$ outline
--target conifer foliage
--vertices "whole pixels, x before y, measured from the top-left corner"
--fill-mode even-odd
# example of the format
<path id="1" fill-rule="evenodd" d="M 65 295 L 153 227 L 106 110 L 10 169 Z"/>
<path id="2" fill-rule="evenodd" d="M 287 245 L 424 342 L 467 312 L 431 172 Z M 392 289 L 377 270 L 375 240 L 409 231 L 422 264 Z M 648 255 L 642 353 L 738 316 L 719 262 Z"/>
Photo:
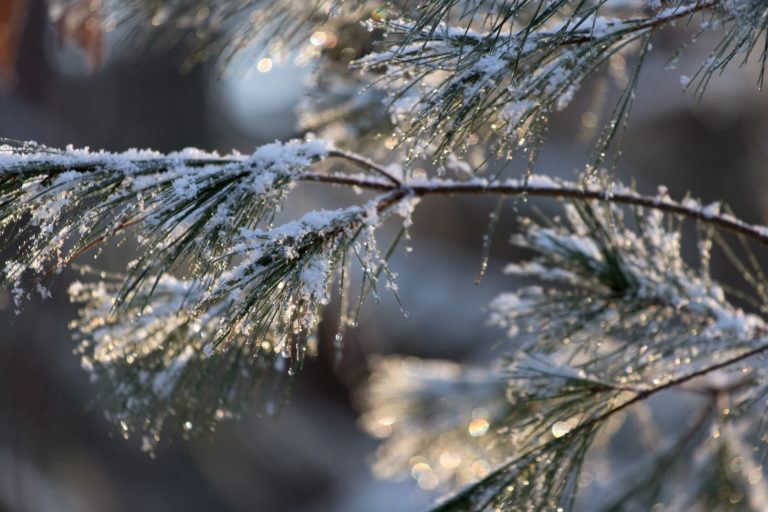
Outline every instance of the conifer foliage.
<path id="1" fill-rule="evenodd" d="M 768 50 L 764 42 L 768 4 L 759 0 L 646 1 L 642 0 L 436 0 L 431 2 L 342 0 L 50 1 L 50 13 L 79 12 L 144 43 L 187 41 L 189 64 L 214 56 L 225 63 L 239 52 L 258 52 L 277 43 L 317 62 L 315 95 L 301 108 L 305 138 L 261 146 L 251 154 L 221 155 L 191 148 L 170 155 L 138 149 L 117 154 L 3 139 L 0 148 L 0 223 L 4 251 L 0 276 L 20 315 L 31 293 L 49 297 L 48 282 L 70 265 L 80 270 L 84 280 L 71 283 L 68 293 L 82 308 L 72 326 L 82 364 L 100 391 L 107 416 L 125 436 L 141 435 L 143 449 L 152 452 L 163 434 L 190 436 L 251 408 L 275 415 L 314 344 L 319 321 L 337 283 L 343 297 L 336 343 L 339 350 L 368 293 L 397 292 L 396 274 L 387 263 L 412 224 L 411 212 L 430 196 L 489 195 L 500 198 L 482 247 L 486 260 L 504 200 L 516 201 L 519 231 L 511 240 L 531 256 L 504 269 L 530 284 L 504 293 L 486 305 L 490 322 L 508 338 L 496 363 L 487 367 L 392 357 L 371 361 L 373 374 L 365 394 L 361 426 L 383 441 L 373 468 L 381 476 L 412 475 L 422 488 L 445 491 L 435 511 L 598 510 L 764 510 L 768 505 L 762 465 L 768 380 L 768 280 L 759 253 L 768 242 L 768 228 L 737 219 L 725 205 L 671 197 L 662 185 L 654 195 L 643 195 L 600 168 L 618 148 L 647 54 L 657 33 L 675 25 L 692 32 L 691 45 L 706 30 L 720 38 L 693 77 L 681 80 L 699 96 L 726 65 L 757 59 L 762 74 Z M 536 163 L 553 118 L 582 87 L 602 78 L 615 63 L 627 63 L 618 100 L 596 136 L 594 153 L 574 182 L 538 174 Z M 605 476 L 599 491 L 583 491 L 599 460 L 611 464 L 611 439 L 629 417 L 653 431 L 653 399 L 675 389 L 701 396 L 686 428 L 668 435 L 631 468 Z M 286 223 L 275 222 L 284 200 L 300 181 L 369 191 L 373 198 L 345 208 L 313 211 Z M 118 275 L 82 265 L 80 257 L 127 238 L 139 245 L 139 255 Z M 738 289 L 721 283 L 709 264 L 715 254 L 733 266 L 744 282 Z M 563 214 L 549 219 L 527 206 L 541 198 L 559 199 Z M 391 217 L 401 226 L 393 240 L 383 240 L 377 229 Z M 523 175 L 511 175 L 503 164 L 523 158 Z"/>

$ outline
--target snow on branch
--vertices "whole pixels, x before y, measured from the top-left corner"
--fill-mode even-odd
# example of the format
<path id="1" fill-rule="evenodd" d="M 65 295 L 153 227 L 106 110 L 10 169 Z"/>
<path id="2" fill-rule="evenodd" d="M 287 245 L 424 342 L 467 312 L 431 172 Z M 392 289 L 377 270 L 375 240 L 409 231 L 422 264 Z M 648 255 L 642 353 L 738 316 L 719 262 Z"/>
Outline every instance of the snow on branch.
<path id="1" fill-rule="evenodd" d="M 374 384 L 364 425 L 375 434 L 390 438 L 378 470 L 389 475 L 404 469 L 402 454 L 418 445 L 425 449 L 419 478 L 426 487 L 455 483 L 495 486 L 496 477 L 516 486 L 527 479 L 528 469 L 491 471 L 505 460 L 494 455 L 501 440 L 518 453 L 551 448 L 552 460 L 570 460 L 591 444 L 594 430 L 616 411 L 661 390 L 716 371 L 728 380 L 741 375 L 733 363 L 764 354 L 767 327 L 761 317 L 738 306 L 709 273 L 710 250 L 722 231 L 768 243 L 766 228 L 748 224 L 720 211 L 720 205 L 670 199 L 665 190 L 649 197 L 617 184 L 563 182 L 543 176 L 490 182 L 486 180 L 402 179 L 373 161 L 314 140 L 264 145 L 251 155 L 220 156 L 193 150 L 167 155 L 142 150 L 116 154 L 70 149 L 61 151 L 30 144 L 6 144 L 0 154 L 0 217 L 16 256 L 6 264 L 4 278 L 21 300 L 27 272 L 44 295 L 41 280 L 92 247 L 131 229 L 143 250 L 124 276 L 70 287 L 72 299 L 83 304 L 76 328 L 83 366 L 104 386 L 108 415 L 125 433 L 146 432 L 145 448 L 152 450 L 166 424 L 188 435 L 237 414 L 255 398 L 266 414 L 280 407 L 283 385 L 301 366 L 334 275 L 347 272 L 339 263 L 354 253 L 364 270 L 363 291 L 372 289 L 386 261 L 377 248 L 373 230 L 392 212 L 403 215 L 407 227 L 414 202 L 430 195 L 477 194 L 559 198 L 565 200 L 566 221 L 539 223 L 525 217 L 515 242 L 538 256 L 507 267 L 510 273 L 541 282 L 498 297 L 491 305 L 491 322 L 505 329 L 515 348 L 502 365 L 485 374 L 456 367 L 385 363 L 380 367 L 387 383 L 402 382 L 402 389 L 386 391 Z M 296 220 L 274 227 L 272 218 L 287 193 L 298 180 L 379 191 L 381 195 L 364 204 L 336 210 L 310 212 Z M 435 471 L 446 439 L 457 441 L 466 432 L 477 441 L 473 458 L 446 457 L 447 471 Z M 682 258 L 682 219 L 695 219 L 700 227 L 699 258 L 693 265 Z M 444 418 L 419 412 L 439 390 L 469 399 L 455 402 L 457 412 Z M 332 157 L 364 170 L 367 174 L 318 174 L 309 169 L 315 162 Z M 558 501 L 567 488 L 528 488 L 530 499 Z M 754 286 L 754 303 L 765 303 L 766 294 L 756 270 L 746 280 Z M 741 396 L 746 408 L 759 401 L 767 390 L 757 385 Z M 578 458 L 573 464 L 551 469 L 562 479 L 578 471 Z M 412 379 L 426 370 L 435 372 L 435 379 Z M 565 436 L 576 436 L 573 444 L 556 444 Z M 409 422 L 388 423 L 407 414 Z M 491 498 L 507 500 L 507 493 Z"/>
<path id="2" fill-rule="evenodd" d="M 130 299 L 133 290 L 153 274 L 158 278 L 171 269 L 186 263 L 203 265 L 197 279 L 203 282 L 218 275 L 226 262 L 216 263 L 220 256 L 227 254 L 242 228 L 251 229 L 269 223 L 296 178 L 312 163 L 326 156 L 330 146 L 324 141 L 293 141 L 264 145 L 249 156 L 237 154 L 221 156 L 192 149 L 166 155 L 150 151 L 133 150 L 118 154 L 68 148 L 62 151 L 30 145 L 0 145 L 0 227 L 11 237 L 6 245 L 14 248 L 0 275 L 3 281 L 15 290 L 17 309 L 24 294 L 19 284 L 26 271 L 36 280 L 59 271 L 71 260 L 86 250 L 131 228 L 145 250 L 132 264 L 131 279 L 120 295 L 120 302 Z M 19 221 L 27 225 L 26 229 L 13 229 Z"/>
<path id="3" fill-rule="evenodd" d="M 536 256 L 507 266 L 507 273 L 538 282 L 498 296 L 490 305 L 490 322 L 506 331 L 504 364 L 500 367 L 471 369 L 444 363 L 392 359 L 374 364 L 372 381 L 365 400 L 364 424 L 373 434 L 388 439 L 377 454 L 376 470 L 386 475 L 410 472 L 422 487 L 448 486 L 460 490 L 433 511 L 458 511 L 571 509 L 583 460 L 610 418 L 665 390 L 688 390 L 714 397 L 689 435 L 659 450 L 665 466 L 650 460 L 635 477 L 643 481 L 662 472 L 672 480 L 681 477 L 679 459 L 696 448 L 702 457 L 716 457 L 717 446 L 700 447 L 689 438 L 706 431 L 712 420 L 715 398 L 729 393 L 728 422 L 749 423 L 751 429 L 765 429 L 747 421 L 768 397 L 764 360 L 768 351 L 768 328 L 759 312 L 765 302 L 764 281 L 751 266 L 752 256 L 732 261 L 753 287 L 752 294 L 731 295 L 711 275 L 709 263 L 713 246 L 726 243 L 718 236 L 716 218 L 733 219 L 715 203 L 705 207 L 691 198 L 676 204 L 662 188 L 657 196 L 644 198 L 616 184 L 616 193 L 589 198 L 590 186 L 573 190 L 561 182 L 560 193 L 574 198 L 564 202 L 565 220 L 520 218 L 521 232 L 512 241 Z M 683 258 L 683 218 L 699 219 L 698 259 L 690 263 Z M 556 182 L 533 177 L 527 197 L 554 192 Z M 642 500 L 671 490 L 664 487 L 657 489 L 635 489 L 627 499 Z M 450 405 L 464 409 L 433 408 L 432 395 L 451 396 Z M 507 399 L 501 402 L 488 383 L 503 380 Z M 748 227 L 755 238 L 765 244 L 764 232 L 757 226 Z M 749 312 L 734 304 L 735 300 L 753 305 Z M 434 179 L 422 191 L 441 189 Z M 701 498 L 695 493 L 680 502 L 691 503 Z M 509 460 L 498 460 L 499 453 L 509 454 Z M 384 382 L 395 383 L 394 389 L 386 388 Z"/>
<path id="4" fill-rule="evenodd" d="M 709 264 L 713 231 L 702 227 L 698 261 L 693 266 L 684 261 L 682 254 L 682 224 L 656 210 L 634 209 L 632 220 L 636 227 L 625 225 L 623 211 L 611 203 L 575 202 L 565 206 L 567 221 L 544 225 L 524 218 L 524 232 L 513 239 L 514 243 L 537 253 L 538 257 L 506 266 L 507 273 L 539 281 L 534 285 L 500 295 L 490 305 L 492 323 L 507 330 L 508 335 L 522 352 L 554 356 L 613 385 L 642 389 L 675 379 L 679 375 L 763 346 L 768 329 L 762 317 L 734 305 L 722 286 L 710 275 Z M 764 303 L 764 292 L 760 285 L 753 289 L 754 305 Z"/>
<path id="5" fill-rule="evenodd" d="M 296 141 L 263 145 L 251 155 L 220 156 L 191 149 L 167 155 L 144 150 L 117 154 L 71 149 L 61 151 L 30 144 L 3 145 L 0 154 L 0 223 L 8 236 L 5 247 L 15 254 L 5 265 L 2 277 L 19 305 L 26 292 L 27 274 L 43 296 L 49 295 L 41 281 L 87 250 L 131 229 L 141 249 L 138 258 L 128 264 L 128 274 L 112 281 L 73 285 L 69 290 L 73 301 L 84 303 L 80 320 L 72 325 L 79 333 L 84 367 L 108 389 L 108 416 L 127 433 L 139 430 L 146 431 L 145 447 L 151 450 L 165 423 L 171 419 L 186 433 L 195 425 L 206 427 L 234 414 L 258 391 L 266 396 L 263 411 L 273 414 L 280 402 L 281 387 L 263 381 L 284 381 L 301 367 L 307 345 L 319 320 L 319 309 L 328 302 L 328 285 L 343 255 L 352 250 L 372 267 L 382 264 L 372 235 L 376 226 L 406 194 L 397 190 L 363 205 L 340 210 L 310 212 L 297 221 L 274 227 L 272 218 L 296 180 L 306 178 L 307 167 L 333 154 L 344 155 L 323 141 Z M 348 155 L 344 157 L 365 168 L 377 167 L 371 162 Z M 198 392 L 208 382 L 221 384 Z"/>
<path id="6" fill-rule="evenodd" d="M 690 23 L 696 13 L 712 9 L 713 17 L 701 24 L 701 30 L 725 28 L 722 38 L 695 76 L 698 93 L 702 93 L 710 78 L 738 55 L 745 62 L 765 31 L 764 8 L 760 2 L 710 2 L 675 3 L 662 9 L 638 10 L 617 19 L 609 1 L 582 7 L 574 16 L 565 1 L 548 2 L 545 9 L 539 2 L 514 2 L 499 9 L 495 15 L 479 16 L 476 24 L 456 26 L 444 23 L 457 2 L 443 2 L 407 16 L 372 23 L 387 33 L 381 49 L 358 60 L 356 66 L 369 71 L 386 70 L 373 84 L 389 92 L 389 108 L 397 136 L 413 157 L 433 155 L 442 160 L 455 152 L 461 154 L 479 137 L 493 141 L 495 151 L 503 158 L 509 158 L 521 151 L 529 153 L 532 168 L 555 113 L 568 105 L 574 94 L 586 80 L 597 73 L 612 55 L 638 53 L 633 72 L 624 79 L 625 87 L 610 118 L 606 120 L 593 163 L 601 163 L 609 146 L 628 116 L 644 55 L 656 30 L 676 22 Z M 766 50 L 758 54 L 762 69 L 765 65 Z"/>

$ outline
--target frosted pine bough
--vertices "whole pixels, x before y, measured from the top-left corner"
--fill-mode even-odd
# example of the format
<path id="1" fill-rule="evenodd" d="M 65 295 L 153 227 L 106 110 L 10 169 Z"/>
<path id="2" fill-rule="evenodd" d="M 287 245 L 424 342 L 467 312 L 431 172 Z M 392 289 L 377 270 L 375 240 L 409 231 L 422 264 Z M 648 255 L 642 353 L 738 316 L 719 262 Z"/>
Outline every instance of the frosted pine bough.
<path id="1" fill-rule="evenodd" d="M 19 230 L 13 239 L 20 258 L 6 261 L 4 276 L 12 286 L 17 309 L 26 295 L 21 279 L 28 277 L 44 297 L 50 294 L 38 283 L 95 245 L 134 229 L 143 254 L 128 265 L 128 274 L 111 282 L 75 283 L 69 288 L 73 300 L 87 304 L 76 326 L 82 335 L 83 367 L 112 388 L 106 394 L 116 405 L 107 415 L 127 432 L 141 426 L 157 439 L 168 415 L 181 418 L 187 431 L 197 422 L 207 425 L 233 414 L 258 385 L 267 389 L 264 408 L 272 414 L 281 402 L 278 384 L 264 386 L 263 381 L 294 373 L 301 365 L 308 338 L 314 335 L 319 307 L 328 303 L 328 281 L 342 254 L 352 249 L 363 261 L 378 261 L 368 218 L 378 221 L 388 215 L 387 201 L 339 210 L 310 212 L 300 219 L 275 228 L 271 220 L 285 195 L 305 168 L 329 155 L 332 146 L 320 140 L 263 145 L 254 154 L 221 156 L 190 150 L 165 156 L 147 150 L 116 155 L 76 150 L 57 151 L 35 145 L 1 146 L 9 200 L 3 204 L 3 227 L 7 229 L 28 215 L 31 230 Z M 208 388 L 209 381 L 221 381 L 222 387 Z M 171 271 L 189 276 L 185 279 L 172 276 Z M 188 411 L 191 402 L 201 405 Z M 83 209 L 88 215 L 76 216 Z"/>
<path id="2" fill-rule="evenodd" d="M 118 22 L 138 11 L 151 14 L 151 25 L 182 31 L 203 11 L 196 33 L 210 51 L 233 51 L 264 35 L 239 19 L 250 8 L 263 8 L 247 19 L 266 30 L 276 18 L 296 27 L 321 21 L 324 33 L 340 35 L 372 11 L 371 34 L 383 32 L 387 39 L 353 64 L 363 72 L 350 79 L 327 47 L 325 72 L 343 84 L 333 101 L 306 110 L 302 124 L 335 141 L 304 140 L 270 144 L 249 155 L 220 156 L 193 149 L 167 155 L 143 150 L 117 154 L 7 142 L 0 150 L 0 213 L 8 254 L 1 274 L 19 309 L 31 292 L 47 297 L 46 281 L 109 241 L 135 238 L 142 251 L 121 276 L 80 268 L 96 279 L 70 285 L 71 297 L 85 306 L 74 326 L 84 367 L 102 387 L 108 416 L 127 436 L 137 432 L 150 452 L 163 432 L 195 435 L 251 406 L 273 415 L 284 402 L 286 386 L 311 350 L 320 313 L 337 281 L 344 297 L 337 341 L 353 325 L 366 294 L 398 287 L 386 262 L 411 224 L 410 212 L 420 199 L 432 195 L 479 194 L 501 196 L 494 218 L 498 220 L 506 196 L 561 198 L 566 220 L 520 217 L 520 234 L 512 240 L 535 255 L 506 269 L 534 282 L 500 296 L 489 305 L 490 322 L 506 331 L 505 355 L 492 368 L 394 358 L 376 361 L 361 423 L 374 435 L 386 439 L 374 468 L 383 477 L 407 472 L 423 487 L 454 491 L 436 510 L 572 510 L 581 497 L 597 510 L 649 510 L 660 502 L 671 510 L 712 509 L 728 501 L 761 510 L 766 504 L 760 454 L 766 396 L 765 357 L 768 347 L 763 317 L 768 299 L 759 252 L 768 240 L 768 228 L 743 222 L 716 203 L 706 206 L 689 197 L 677 202 L 663 191 L 646 197 L 597 172 L 628 116 L 644 57 L 657 30 L 677 23 L 724 35 L 693 79 L 680 82 L 701 94 L 709 79 L 734 58 L 745 59 L 764 36 L 766 6 L 761 2 L 638 3 L 447 0 L 420 3 L 320 2 L 307 19 L 305 2 L 244 2 L 232 10 L 204 0 L 151 7 L 141 0 L 106 6 Z M 621 89 L 615 109 L 609 113 L 585 172 L 571 183 L 533 173 L 554 114 L 567 105 L 583 83 L 633 62 L 634 69 L 608 77 Z M 670 389 L 702 396 L 691 424 L 664 437 L 648 459 L 606 481 L 602 495 L 583 497 L 583 483 L 626 416 L 651 424 L 646 403 Z M 314 212 L 279 226 L 274 217 L 295 183 L 303 181 L 370 190 L 376 197 L 349 208 Z M 509 158 L 525 153 L 529 172 L 517 180 L 481 166 L 495 156 Z M 711 254 L 723 255 L 745 280 L 743 288 L 728 288 L 711 276 Z M 378 249 L 374 232 L 394 212 L 405 220 L 386 250 Z M 338 174 L 325 167 L 328 160 L 343 161 L 362 172 Z M 363 271 L 359 294 L 349 293 L 353 266 Z M 435 173 L 414 172 L 423 161 L 435 161 Z M 439 177 L 449 170 L 461 170 L 462 182 Z M 484 241 L 485 258 L 494 233 L 495 219 Z M 335 145 L 374 155 L 380 164 Z M 688 244 L 697 246 L 696 257 L 682 257 Z M 373 87 L 355 97 L 358 83 Z M 390 97 L 382 105 L 378 86 Z M 726 490 L 713 499 L 710 489 Z"/>

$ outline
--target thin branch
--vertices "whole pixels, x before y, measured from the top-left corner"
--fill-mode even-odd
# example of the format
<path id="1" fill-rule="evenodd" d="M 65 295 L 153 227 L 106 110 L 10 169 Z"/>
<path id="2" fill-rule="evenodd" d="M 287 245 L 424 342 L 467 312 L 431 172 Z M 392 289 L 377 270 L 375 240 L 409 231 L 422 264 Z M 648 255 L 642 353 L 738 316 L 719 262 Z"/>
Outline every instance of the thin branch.
<path id="1" fill-rule="evenodd" d="M 683 384 L 696 378 L 724 368 L 764 352 L 768 350 L 768 342 L 751 350 L 722 362 L 699 370 L 690 374 L 672 380 L 653 388 L 647 389 L 638 393 L 635 397 L 608 411 L 572 429 L 567 435 L 572 435 L 582 430 L 590 428 L 600 423 L 615 414 L 639 402 L 644 400 L 657 393 Z"/>
<path id="2" fill-rule="evenodd" d="M 574 183 L 537 185 L 534 179 L 526 183 L 515 180 L 511 180 L 499 183 L 471 182 L 464 183 L 440 180 L 433 180 L 428 182 L 411 184 L 405 183 L 401 187 L 416 196 L 468 194 L 473 195 L 515 195 L 524 194 L 531 197 L 544 197 L 585 200 L 602 200 L 615 203 L 645 207 L 678 215 L 710 224 L 722 229 L 741 234 L 763 244 L 768 246 L 768 229 L 764 226 L 749 224 L 727 214 L 714 213 L 703 207 L 689 206 L 674 200 L 639 194 L 625 189 L 609 192 L 599 188 L 584 188 Z M 383 182 L 336 175 L 321 175 L 306 173 L 297 178 L 303 181 L 313 181 L 380 191 L 391 190 L 397 188 Z"/>
<path id="3" fill-rule="evenodd" d="M 452 195 L 459 194 L 482 195 L 526 195 L 532 197 L 545 197 L 582 200 L 600 200 L 615 203 L 645 207 L 682 216 L 712 225 L 742 235 L 768 246 L 768 228 L 744 222 L 728 214 L 718 213 L 709 207 L 704 207 L 698 204 L 683 203 L 666 198 L 639 194 L 627 188 L 618 188 L 610 192 L 596 186 L 585 186 L 570 182 L 559 183 L 547 178 L 538 179 L 534 177 L 526 181 L 513 180 L 491 183 L 479 180 L 464 182 L 441 180 L 402 182 L 392 175 L 382 166 L 362 156 L 352 153 L 334 149 L 329 152 L 329 156 L 343 159 L 376 173 L 388 181 L 338 174 L 322 174 L 306 172 L 295 178 L 300 181 L 321 183 L 394 193 L 392 201 L 396 202 L 407 196 Z M 100 236 L 76 253 L 79 255 L 106 240 L 108 236 Z M 75 166 L 78 172 L 89 172 L 98 168 L 97 163 Z M 219 161 L 207 161 L 189 160 L 198 165 L 204 162 L 208 165 L 231 163 L 227 160 Z M 57 166 L 55 170 L 45 168 L 45 172 L 57 172 L 61 169 L 72 170 L 69 166 Z M 120 224 L 118 231 L 129 226 Z M 252 171 L 242 171 L 246 174 Z"/>
<path id="4" fill-rule="evenodd" d="M 139 223 L 143 221 L 143 217 L 130 220 L 126 220 L 122 222 L 109 233 L 97 237 L 69 256 L 65 262 L 53 266 L 37 279 L 38 282 L 42 281 L 69 265 L 72 261 L 93 248 L 106 241 L 119 232 Z"/>
<path id="5" fill-rule="evenodd" d="M 718 4 L 719 0 L 711 0 L 709 1 L 687 6 L 673 12 L 667 16 L 663 16 L 652 18 L 640 23 L 633 25 L 627 27 L 626 33 L 630 33 L 652 28 L 656 28 L 666 24 L 707 9 L 713 8 Z M 571 46 L 584 44 L 600 39 L 591 34 L 584 36 L 566 39 L 558 44 L 561 46 Z"/>
<path id="6" fill-rule="evenodd" d="M 363 188 L 368 190 L 383 191 L 390 191 L 401 187 L 401 185 L 396 186 L 380 181 L 367 180 L 358 178 L 353 176 L 334 174 L 329 175 L 312 173 L 303 173 L 297 179 L 301 181 L 323 183 L 342 186 L 357 187 Z"/>
<path id="7" fill-rule="evenodd" d="M 328 157 L 334 157 L 344 159 L 364 168 L 369 170 L 382 176 L 394 184 L 398 186 L 402 185 L 401 181 L 395 177 L 386 169 L 380 165 L 368 159 L 357 154 L 335 149 L 328 151 Z"/>

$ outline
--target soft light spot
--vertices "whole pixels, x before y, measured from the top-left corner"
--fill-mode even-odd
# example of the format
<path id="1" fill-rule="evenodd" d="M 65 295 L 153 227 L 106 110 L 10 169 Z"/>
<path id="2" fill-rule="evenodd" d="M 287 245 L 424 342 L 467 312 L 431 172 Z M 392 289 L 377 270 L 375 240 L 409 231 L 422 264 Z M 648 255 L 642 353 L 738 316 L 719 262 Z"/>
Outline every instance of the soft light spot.
<path id="1" fill-rule="evenodd" d="M 208 7 L 201 7 L 196 14 L 195 19 L 195 24 L 199 26 L 200 25 L 209 17 L 210 11 Z"/>
<path id="2" fill-rule="evenodd" d="M 559 438 L 564 436 L 570 432 L 574 426 L 569 422 L 563 421 L 559 421 L 552 425 L 551 430 L 552 434 L 555 438 Z"/>
<path id="3" fill-rule="evenodd" d="M 473 463 L 471 467 L 472 472 L 476 477 L 481 478 L 487 476 L 490 472 L 490 466 L 487 461 L 483 460 L 478 460 Z"/>
<path id="4" fill-rule="evenodd" d="M 470 422 L 468 429 L 469 434 L 473 437 L 478 437 L 485 434 L 489 428 L 489 423 L 486 419 L 480 418 L 476 418 Z"/>
<path id="5" fill-rule="evenodd" d="M 376 414 L 374 413 L 371 418 L 373 421 L 368 420 L 366 423 L 366 428 L 370 434 L 377 438 L 383 439 L 389 437 L 392 433 L 392 426 L 396 420 L 395 416 L 383 414 Z M 413 464 L 416 462 L 424 460 L 422 457 L 417 460 L 410 463 Z"/>
<path id="6" fill-rule="evenodd" d="M 327 33 L 322 31 L 316 31 L 311 35 L 310 39 L 310 43 L 315 46 L 323 46 L 326 44 L 328 37 Z"/>
<path id="7" fill-rule="evenodd" d="M 266 57 L 259 60 L 256 67 L 259 72 L 265 73 L 271 70 L 273 66 L 272 59 L 268 57 Z"/>
<path id="8" fill-rule="evenodd" d="M 411 467 L 411 475 L 416 481 L 422 489 L 434 489 L 439 482 L 434 481 L 438 479 L 432 471 L 432 466 L 431 466 L 425 462 L 420 462 Z M 422 486 L 423 482 L 427 487 Z M 431 487 L 428 487 L 433 484 L 435 484 Z"/>
<path id="9" fill-rule="evenodd" d="M 626 67 L 626 59 L 622 55 L 618 54 L 613 54 L 609 60 L 609 64 L 612 69 L 616 71 L 623 71 Z"/>
<path id="10" fill-rule="evenodd" d="M 581 117 L 581 123 L 585 128 L 592 129 L 596 127 L 598 119 L 594 112 L 589 111 L 584 113 Z"/>
<path id="11" fill-rule="evenodd" d="M 186 421 L 183 426 L 185 430 L 189 431 L 193 428 L 193 424 L 189 421 Z"/>
<path id="12" fill-rule="evenodd" d="M 168 10 L 164 8 L 159 8 L 154 14 L 151 20 L 151 24 L 156 27 L 160 26 L 167 21 L 168 17 Z"/>
<path id="13" fill-rule="evenodd" d="M 445 451 L 441 453 L 439 459 L 440 465 L 446 469 L 454 469 L 458 467 L 461 463 L 462 459 L 459 453 L 451 451 Z"/>
<path id="14" fill-rule="evenodd" d="M 146 453 L 150 453 L 150 457 L 151 456 L 154 449 L 154 446 L 150 437 L 146 436 L 142 436 L 142 443 L 141 450 Z"/>
<path id="15" fill-rule="evenodd" d="M 425 490 L 432 490 L 436 488 L 439 484 L 439 480 L 436 476 L 432 471 L 427 471 L 420 474 L 417 480 L 417 483 L 419 487 Z"/>
<path id="16" fill-rule="evenodd" d="M 593 482 L 595 477 L 593 473 L 589 472 L 582 472 L 579 476 L 577 484 L 578 488 L 585 488 L 590 486 Z"/>
<path id="17" fill-rule="evenodd" d="M 380 414 L 375 414 L 375 418 L 377 423 L 384 425 L 390 426 L 395 423 L 396 417 L 392 415 L 388 414 L 382 414 L 378 413 Z"/>

